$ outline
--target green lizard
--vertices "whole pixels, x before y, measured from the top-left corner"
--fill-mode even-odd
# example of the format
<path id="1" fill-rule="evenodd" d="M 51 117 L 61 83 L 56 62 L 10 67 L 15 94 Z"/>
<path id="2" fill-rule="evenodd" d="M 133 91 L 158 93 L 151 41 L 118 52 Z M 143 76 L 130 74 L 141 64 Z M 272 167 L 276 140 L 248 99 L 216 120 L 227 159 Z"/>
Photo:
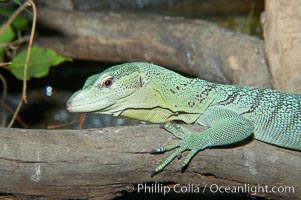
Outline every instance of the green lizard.
<path id="1" fill-rule="evenodd" d="M 198 151 L 206 148 L 231 144 L 244 140 L 252 135 L 255 139 L 282 147 L 301 151 L 301 95 L 281 92 L 269 89 L 260 89 L 254 87 L 227 85 L 212 83 L 196 78 L 188 78 L 159 66 L 147 63 L 135 62 L 115 66 L 88 78 L 82 89 L 75 93 L 67 102 L 67 109 L 71 112 L 89 112 L 105 114 L 119 115 L 155 123 L 166 123 L 162 127 L 181 140 L 173 144 L 154 150 L 150 153 L 161 153 L 180 147 L 163 162 L 156 168 L 152 175 L 161 171 L 175 158 L 181 156 L 182 152 L 190 150 L 182 165 L 183 170 Z M 189 124 L 194 123 L 209 127 L 204 132 L 193 132 L 180 125 L 174 125 L 169 122 L 179 120 Z"/>

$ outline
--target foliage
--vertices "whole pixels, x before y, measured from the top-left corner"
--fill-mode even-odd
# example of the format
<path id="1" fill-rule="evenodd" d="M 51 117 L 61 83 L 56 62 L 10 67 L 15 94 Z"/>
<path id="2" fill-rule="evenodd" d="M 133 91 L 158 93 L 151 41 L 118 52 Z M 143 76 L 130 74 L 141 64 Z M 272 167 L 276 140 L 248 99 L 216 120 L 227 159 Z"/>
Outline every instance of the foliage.
<path id="1" fill-rule="evenodd" d="M 6 44 L 12 41 L 15 37 L 15 33 L 12 28 L 11 26 L 8 26 L 0 36 L 0 62 L 2 63 L 4 60 L 5 46 L 4 48 L 5 44 Z"/>
<path id="2" fill-rule="evenodd" d="M 21 31 L 28 26 L 28 20 L 23 16 L 20 15 L 18 16 L 13 20 L 12 24 L 14 28 L 18 31 Z M 14 10 L 10 9 L 5 9 L 0 7 L 0 15 L 1 15 L 8 18 L 14 13 Z"/>
<path id="3" fill-rule="evenodd" d="M 44 48 L 34 47 L 31 49 L 30 60 L 28 66 L 27 76 L 27 80 L 31 78 L 31 77 L 38 78 L 42 77 L 48 74 L 49 69 L 51 66 L 55 66 L 65 61 L 72 61 L 72 59 L 60 56 L 53 50 L 48 48 Z M 27 49 L 19 53 L 14 59 L 12 63 L 9 67 L 9 69 L 18 79 L 23 80 L 24 67 L 27 53 Z"/>
<path id="4" fill-rule="evenodd" d="M 33 47 L 31 50 L 30 59 L 28 64 L 27 77 L 26 79 L 28 80 L 33 77 L 35 78 L 39 78 L 47 75 L 51 66 L 55 66 L 65 61 L 72 61 L 72 59 L 70 58 L 63 57 L 59 55 L 52 49 L 46 48 Z M 28 25 L 28 20 L 24 16 L 18 15 L 9 26 L 7 26 L 2 34 L 0 34 L 0 63 L 3 63 L 5 60 L 5 52 L 7 51 L 8 47 L 12 45 L 12 42 L 16 39 L 18 45 L 17 50 L 21 43 L 22 33 Z M 15 56 L 11 57 L 12 64 L 6 67 L 17 79 L 23 80 L 23 76 L 26 57 L 27 53 L 27 49 L 17 53 Z M 14 10 L 0 8 L 0 15 L 7 17 L 13 16 Z"/>

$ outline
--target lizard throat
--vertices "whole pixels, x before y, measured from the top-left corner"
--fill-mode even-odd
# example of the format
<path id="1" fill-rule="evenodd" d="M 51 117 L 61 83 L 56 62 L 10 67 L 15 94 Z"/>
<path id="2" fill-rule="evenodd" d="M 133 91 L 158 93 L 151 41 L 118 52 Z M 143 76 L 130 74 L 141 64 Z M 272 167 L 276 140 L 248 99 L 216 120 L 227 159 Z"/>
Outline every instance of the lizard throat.
<path id="1" fill-rule="evenodd" d="M 200 114 L 198 113 L 193 113 L 177 112 L 173 112 L 170 110 L 165 108 L 159 107 L 154 107 L 156 108 L 151 108 L 131 109 L 126 109 L 120 113 L 122 117 L 123 116 L 139 120 L 148 121 L 154 123 L 163 123 L 171 121 L 178 120 L 182 121 L 186 123 L 193 123 L 199 118 Z"/>

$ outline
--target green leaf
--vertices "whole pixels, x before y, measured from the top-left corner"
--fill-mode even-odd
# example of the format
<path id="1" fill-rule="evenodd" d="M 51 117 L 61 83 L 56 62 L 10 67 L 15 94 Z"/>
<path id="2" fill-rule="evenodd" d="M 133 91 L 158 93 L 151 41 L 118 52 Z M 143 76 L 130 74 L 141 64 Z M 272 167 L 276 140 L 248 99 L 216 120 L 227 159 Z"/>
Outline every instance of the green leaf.
<path id="1" fill-rule="evenodd" d="M 12 23 L 14 28 L 18 31 L 20 31 L 24 30 L 25 26 L 26 28 L 28 24 L 28 21 L 24 16 L 18 15 L 13 21 Z M 1 7 L 0 8 L 0 15 L 5 16 L 3 17 L 8 17 L 8 18 L 13 14 L 15 10 L 11 9 L 7 9 L 7 8 L 5 9 Z"/>
<path id="2" fill-rule="evenodd" d="M 71 58 L 63 57 L 57 54 L 54 50 L 47 48 L 32 47 L 30 57 L 27 74 L 27 80 L 28 80 L 33 77 L 35 78 L 39 78 L 47 75 L 51 66 L 55 66 L 58 65 L 63 62 L 68 61 L 72 61 L 72 59 Z M 13 59 L 13 63 L 8 68 L 18 79 L 23 80 L 23 75 L 25 62 L 26 58 L 27 50 L 25 50 L 21 52 Z"/>
<path id="3" fill-rule="evenodd" d="M 13 2 L 14 2 L 20 6 L 22 5 L 21 1 L 19 0 L 13 0 Z"/>
<path id="4" fill-rule="evenodd" d="M 4 62 L 3 61 L 3 57 L 5 52 L 5 48 L 2 46 L 5 44 L 11 42 L 14 38 L 15 37 L 15 33 L 12 28 L 11 26 L 8 26 L 0 36 L 0 63 Z"/>

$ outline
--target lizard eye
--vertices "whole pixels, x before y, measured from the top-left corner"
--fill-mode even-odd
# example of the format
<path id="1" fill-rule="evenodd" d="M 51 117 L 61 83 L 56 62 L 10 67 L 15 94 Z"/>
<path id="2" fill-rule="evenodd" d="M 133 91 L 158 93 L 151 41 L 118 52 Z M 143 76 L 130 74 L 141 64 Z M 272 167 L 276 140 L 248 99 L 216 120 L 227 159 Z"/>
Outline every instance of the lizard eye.
<path id="1" fill-rule="evenodd" d="M 105 77 L 107 78 L 103 79 L 102 83 L 102 87 L 108 88 L 111 87 L 112 83 L 113 85 L 113 77 L 109 76 L 110 77 Z"/>

